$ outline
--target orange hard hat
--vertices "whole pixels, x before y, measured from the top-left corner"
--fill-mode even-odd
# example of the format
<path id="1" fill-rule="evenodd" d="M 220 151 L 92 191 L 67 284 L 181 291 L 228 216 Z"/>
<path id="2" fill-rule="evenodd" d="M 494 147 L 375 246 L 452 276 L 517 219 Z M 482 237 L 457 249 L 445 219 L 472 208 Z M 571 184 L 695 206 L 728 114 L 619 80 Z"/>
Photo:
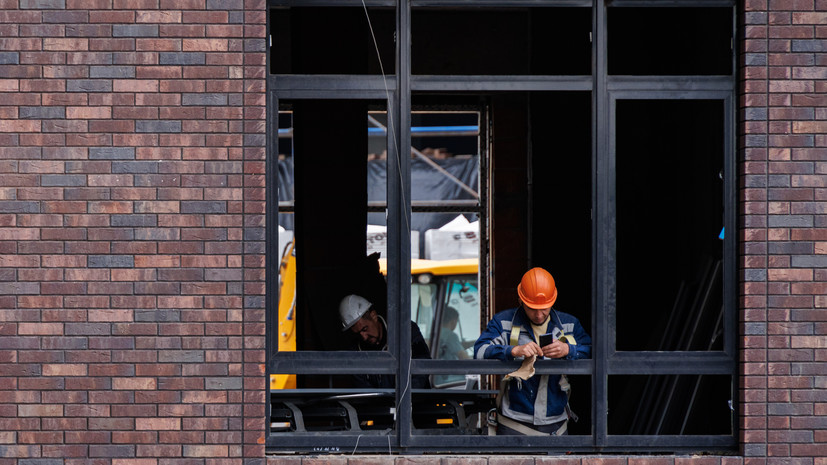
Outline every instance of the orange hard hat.
<path id="1" fill-rule="evenodd" d="M 526 272 L 517 288 L 518 294 L 524 305 L 533 309 L 543 309 L 551 307 L 557 299 L 557 291 L 554 279 L 549 272 L 542 268 L 536 267 Z"/>

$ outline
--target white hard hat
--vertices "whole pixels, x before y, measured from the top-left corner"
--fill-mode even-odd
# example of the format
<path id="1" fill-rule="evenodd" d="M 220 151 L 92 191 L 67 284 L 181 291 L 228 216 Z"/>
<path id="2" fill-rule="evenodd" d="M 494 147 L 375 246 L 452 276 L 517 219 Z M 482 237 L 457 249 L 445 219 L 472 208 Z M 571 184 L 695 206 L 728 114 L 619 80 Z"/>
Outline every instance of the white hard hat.
<path id="1" fill-rule="evenodd" d="M 366 313 L 371 309 L 372 305 L 369 301 L 362 297 L 357 295 L 352 294 L 343 298 L 339 306 L 339 312 L 342 325 L 342 331 L 345 331 L 349 329 Z"/>

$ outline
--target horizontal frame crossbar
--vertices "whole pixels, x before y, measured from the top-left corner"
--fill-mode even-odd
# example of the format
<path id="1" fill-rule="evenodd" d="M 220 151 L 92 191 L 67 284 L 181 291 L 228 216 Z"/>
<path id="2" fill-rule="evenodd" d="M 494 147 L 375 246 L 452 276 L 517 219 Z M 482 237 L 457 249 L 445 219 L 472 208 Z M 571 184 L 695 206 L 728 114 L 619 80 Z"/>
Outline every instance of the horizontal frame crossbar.
<path id="1" fill-rule="evenodd" d="M 671 451 L 676 450 L 708 453 L 715 449 L 730 450 L 739 443 L 734 435 L 686 435 L 682 436 L 674 435 L 607 435 L 607 447 L 619 450 L 645 450 L 660 449 L 664 451 Z M 644 443 L 646 447 L 640 447 Z"/>
<path id="2" fill-rule="evenodd" d="M 648 8 L 657 7 L 731 7 L 735 5 L 734 0 L 612 0 L 610 4 L 611 8 L 620 7 L 644 7 Z"/>
<path id="3" fill-rule="evenodd" d="M 294 374 L 352 374 L 356 373 L 369 374 L 391 374 L 396 373 L 397 365 L 396 361 L 389 352 L 359 352 L 341 351 L 339 352 L 285 352 L 273 354 L 269 362 L 270 373 L 275 374 L 287 373 Z"/>
<path id="4" fill-rule="evenodd" d="M 411 209 L 413 213 L 429 213 L 450 212 L 473 213 L 479 213 L 482 209 L 477 200 L 470 200 L 468 201 L 446 201 L 442 202 L 436 201 L 413 201 Z M 366 208 L 368 212 L 385 212 L 387 209 L 387 203 L 383 201 L 369 202 Z M 278 214 L 289 213 L 295 213 L 295 206 L 293 201 L 279 201 Z"/>
<path id="5" fill-rule="evenodd" d="M 411 92 L 431 91 L 480 92 L 521 91 L 591 91 L 593 86 L 592 76 L 535 76 L 523 75 L 503 76 L 481 75 L 442 76 L 424 75 L 412 75 L 411 80 Z"/>
<path id="6" fill-rule="evenodd" d="M 467 75 L 437 76 L 431 75 L 413 75 L 411 79 L 412 92 L 495 92 L 518 91 L 591 91 L 593 87 L 593 76 L 541 76 L 519 75 L 513 76 Z M 383 81 L 382 76 L 366 75 L 270 75 L 270 87 L 279 98 L 295 99 L 306 98 L 369 99 L 386 99 L 388 93 L 395 91 L 395 78 L 392 74 Z M 640 91 L 655 92 L 662 91 L 685 92 L 731 92 L 735 84 L 734 79 L 729 76 L 607 76 L 607 87 L 609 91 Z"/>
<path id="7" fill-rule="evenodd" d="M 610 92 L 629 91 L 638 91 L 650 93 L 656 93 L 661 91 L 684 92 L 707 92 L 725 94 L 731 94 L 736 82 L 732 76 L 624 76 L 616 75 L 607 77 L 607 88 Z M 686 98 L 700 98 L 698 97 L 682 97 Z"/>
<path id="8" fill-rule="evenodd" d="M 490 92 L 523 91 L 592 91 L 592 76 L 532 76 L 528 75 L 506 76 L 476 75 L 445 76 L 413 75 L 411 79 L 412 92 Z M 383 99 L 387 98 L 386 89 L 381 76 L 365 75 L 270 75 L 270 89 L 281 99 L 313 99 L 317 98 L 358 99 Z M 395 91 L 395 76 L 387 76 L 387 93 Z"/>
<path id="9" fill-rule="evenodd" d="M 415 429 L 407 442 L 406 447 L 411 448 L 419 447 L 424 449 L 445 448 L 456 449 L 466 452 L 481 452 L 485 451 L 494 453 L 513 452 L 520 452 L 525 453 L 527 449 L 538 448 L 566 450 L 581 448 L 593 449 L 593 440 L 591 435 L 538 436 L 498 436 L 476 435 L 417 435 Z"/>
<path id="10" fill-rule="evenodd" d="M 593 0 L 515 0 L 511 1 L 497 0 L 411 0 L 411 4 L 412 8 L 423 7 L 450 7 L 454 8 L 469 7 L 477 8 L 484 7 L 518 8 L 527 7 L 578 7 L 589 8 L 593 6 Z"/>
<path id="11" fill-rule="evenodd" d="M 723 353 L 698 353 L 676 352 L 672 353 L 620 352 L 610 357 L 607 364 L 607 375 L 654 375 L 663 374 L 710 375 L 714 374 L 735 375 L 736 362 Z M 396 361 L 389 352 L 343 352 L 299 352 L 277 353 L 272 356 L 270 363 L 271 373 L 290 373 L 307 374 L 396 373 Z M 521 361 L 469 360 L 444 360 L 412 359 L 410 372 L 418 374 L 445 373 L 502 375 L 518 369 Z M 537 374 L 566 374 L 589 375 L 593 374 L 593 360 L 540 360 L 534 366 Z"/>
<path id="12" fill-rule="evenodd" d="M 594 447 L 592 435 L 546 436 L 427 435 L 418 434 L 414 429 L 404 449 L 411 453 L 432 451 L 436 448 L 447 448 L 455 452 L 474 453 L 507 453 L 512 452 L 523 453 L 528 449 L 539 448 L 564 453 L 574 451 L 593 451 Z M 389 437 L 392 451 L 398 451 L 396 434 L 392 430 L 389 434 L 362 434 L 358 435 L 348 432 L 332 432 L 273 434 L 267 440 L 267 451 L 302 450 L 333 453 L 354 452 L 387 452 L 389 445 Z M 732 435 L 699 435 L 685 436 L 665 435 L 661 436 L 647 435 L 608 435 L 606 446 L 600 449 L 604 452 L 621 452 L 660 451 L 665 453 L 674 452 L 700 452 L 707 453 L 717 450 L 728 451 L 737 445 L 737 439 Z M 285 444 L 284 437 L 290 437 L 289 444 Z M 357 448 L 352 447 L 358 438 Z"/>
<path id="13" fill-rule="evenodd" d="M 306 75 L 296 74 L 292 75 L 269 75 L 269 87 L 279 99 L 367 99 L 386 100 L 396 89 L 396 76 L 390 75 L 385 77 L 370 75 Z"/>
<path id="14" fill-rule="evenodd" d="M 434 8 L 459 8 L 466 7 L 473 8 L 488 7 L 511 8 L 538 7 L 580 7 L 589 8 L 593 6 L 593 0 L 515 0 L 511 1 L 501 0 L 410 0 L 411 7 L 415 9 L 423 7 Z M 268 0 L 268 7 L 273 8 L 304 7 L 363 7 L 362 0 Z M 364 7 L 376 7 L 395 8 L 397 0 L 364 0 Z"/>
<path id="15" fill-rule="evenodd" d="M 270 373 L 323 374 L 351 374 L 356 373 L 373 374 L 396 373 L 396 362 L 388 352 L 290 352 L 273 354 L 270 361 Z M 412 359 L 411 364 L 411 372 L 417 374 L 430 374 L 435 372 L 502 375 L 518 369 L 521 365 L 520 361 L 507 362 L 492 360 L 444 360 Z M 593 371 L 593 360 L 548 360 L 536 362 L 535 367 L 536 374 L 568 374 L 591 375 Z"/>
<path id="16" fill-rule="evenodd" d="M 299 433 L 293 432 L 289 433 L 271 433 L 266 442 L 267 451 L 310 451 L 320 453 L 353 453 L 357 451 L 362 452 L 388 452 L 390 448 L 395 450 L 397 441 L 395 432 L 388 434 L 357 434 L 351 433 L 321 432 Z M 289 437 L 289 441 L 284 440 Z"/>
<path id="17" fill-rule="evenodd" d="M 504 375 L 521 367 L 521 361 L 471 360 L 437 360 L 415 359 L 411 361 L 411 373 L 424 374 L 438 373 L 453 374 L 485 374 Z M 540 375 L 547 374 L 572 374 L 591 375 L 593 371 L 593 365 L 591 360 L 549 360 L 536 362 L 534 366 L 536 374 Z"/>
<path id="18" fill-rule="evenodd" d="M 720 374 L 725 375 L 735 375 L 736 361 L 722 352 L 617 352 L 608 358 L 607 371 L 609 375 L 625 374 L 630 375 L 667 375 L 671 374 L 704 375 Z"/>

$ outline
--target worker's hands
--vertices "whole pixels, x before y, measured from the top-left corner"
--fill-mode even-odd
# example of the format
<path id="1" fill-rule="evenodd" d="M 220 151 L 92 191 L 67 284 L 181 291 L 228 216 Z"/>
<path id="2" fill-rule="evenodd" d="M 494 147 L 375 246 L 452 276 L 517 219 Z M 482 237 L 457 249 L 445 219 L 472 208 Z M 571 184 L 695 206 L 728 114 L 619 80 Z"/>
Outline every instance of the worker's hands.
<path id="1" fill-rule="evenodd" d="M 543 356 L 550 358 L 563 358 L 569 354 L 569 345 L 566 343 L 559 340 L 555 340 L 555 341 L 541 348 Z"/>
<path id="2" fill-rule="evenodd" d="M 537 355 L 539 356 L 543 355 L 543 351 L 538 344 L 532 341 L 525 344 L 512 347 L 511 355 L 516 358 L 519 357 L 529 357 L 533 355 Z"/>
<path id="3" fill-rule="evenodd" d="M 566 343 L 556 339 L 555 341 L 541 348 L 538 344 L 532 341 L 525 344 L 513 347 L 511 353 L 512 357 L 529 357 L 533 355 L 542 356 L 549 358 L 561 358 L 566 357 L 569 353 L 569 345 Z"/>

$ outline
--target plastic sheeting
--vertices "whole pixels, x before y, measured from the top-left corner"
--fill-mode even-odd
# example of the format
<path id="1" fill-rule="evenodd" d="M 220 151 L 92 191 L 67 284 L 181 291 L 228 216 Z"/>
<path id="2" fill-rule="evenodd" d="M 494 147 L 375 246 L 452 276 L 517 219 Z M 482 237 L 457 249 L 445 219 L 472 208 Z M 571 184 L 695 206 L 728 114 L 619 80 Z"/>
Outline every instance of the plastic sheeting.
<path id="1" fill-rule="evenodd" d="M 461 188 L 455 181 L 440 173 L 420 159 L 414 158 L 411 162 L 411 200 L 416 201 L 473 200 L 472 195 Z M 478 157 L 455 157 L 453 158 L 432 160 L 441 167 L 468 186 L 478 190 L 479 176 Z M 386 201 L 387 181 L 387 160 L 370 160 L 368 164 L 368 201 Z M 456 217 L 457 213 L 418 213 L 412 215 L 411 231 L 419 231 L 419 250 L 424 250 L 425 231 L 442 227 Z M 291 158 L 278 161 L 279 201 L 294 201 L 293 178 L 293 162 Z M 368 213 L 368 224 L 379 225 L 387 225 L 384 213 Z M 293 230 L 293 216 L 286 214 L 279 214 L 279 224 L 287 230 Z M 472 215 L 467 215 L 467 219 L 472 222 L 478 220 Z M 320 192 L 324 192 L 324 186 L 319 186 Z"/>

